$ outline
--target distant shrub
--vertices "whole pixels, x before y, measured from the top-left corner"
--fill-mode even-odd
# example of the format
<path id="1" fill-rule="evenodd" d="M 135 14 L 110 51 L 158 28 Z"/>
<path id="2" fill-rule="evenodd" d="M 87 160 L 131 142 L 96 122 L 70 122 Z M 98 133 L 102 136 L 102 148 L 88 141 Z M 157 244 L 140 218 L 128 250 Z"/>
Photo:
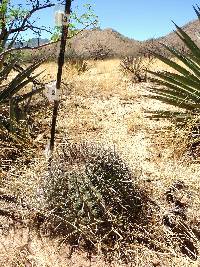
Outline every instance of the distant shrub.
<path id="1" fill-rule="evenodd" d="M 146 58 L 152 58 L 152 57 L 154 58 L 153 54 L 154 52 L 158 52 L 158 49 L 160 52 L 161 48 L 161 47 L 156 39 L 151 38 L 151 39 L 146 40 L 146 41 L 141 43 L 138 51 L 138 55 L 141 56 L 145 57 Z"/>
<path id="2" fill-rule="evenodd" d="M 153 54 L 153 53 L 156 48 L 155 41 L 151 39 L 141 44 L 136 55 L 134 55 L 128 56 L 122 59 L 120 64 L 121 68 L 121 69 L 125 75 L 129 75 L 131 77 L 131 81 L 135 83 L 143 82 L 147 82 L 148 78 L 148 72 L 154 62 L 155 58 Z"/>
<path id="3" fill-rule="evenodd" d="M 144 64 L 144 58 L 140 57 L 136 57 L 130 56 L 129 57 L 125 57 L 125 58 L 121 60 L 120 66 L 122 71 L 125 75 L 129 75 L 131 77 L 131 81 L 135 83 L 144 82 L 148 81 L 147 80 L 147 69 Z"/>
<path id="4" fill-rule="evenodd" d="M 95 43 L 91 48 L 92 49 L 88 49 L 88 54 L 89 58 L 96 60 L 104 60 L 113 56 L 112 50 L 107 46 L 99 42 Z"/>
<path id="5" fill-rule="evenodd" d="M 76 57 L 78 58 L 68 58 L 66 61 L 66 65 L 64 66 L 68 69 L 72 69 L 74 70 L 79 74 L 86 72 L 88 69 L 88 65 L 86 61 L 82 58 L 80 57 Z"/>

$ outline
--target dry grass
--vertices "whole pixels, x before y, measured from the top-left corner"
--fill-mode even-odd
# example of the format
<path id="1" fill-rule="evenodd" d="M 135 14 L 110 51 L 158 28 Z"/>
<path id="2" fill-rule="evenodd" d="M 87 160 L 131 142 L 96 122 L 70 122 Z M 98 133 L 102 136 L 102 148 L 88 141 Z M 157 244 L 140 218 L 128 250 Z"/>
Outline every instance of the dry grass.
<path id="1" fill-rule="evenodd" d="M 179 234 L 173 232 L 169 226 L 163 224 L 163 216 L 169 214 L 174 215 L 175 203 L 167 200 L 167 192 L 172 190 L 175 199 L 185 205 L 186 221 L 177 215 L 175 224 L 180 226 L 184 221 L 190 229 L 197 229 L 191 238 L 199 252 L 200 246 L 198 236 L 200 221 L 199 217 L 200 203 L 199 195 L 200 185 L 199 179 L 200 173 L 200 165 L 184 153 L 186 145 L 186 131 L 180 132 L 169 130 L 172 125 L 168 120 L 154 121 L 146 117 L 145 110 L 171 109 L 172 108 L 159 102 L 145 98 L 148 84 L 144 83 L 133 85 L 119 70 L 120 60 L 108 60 L 97 62 L 88 62 L 89 69 L 81 75 L 64 71 L 63 80 L 69 87 L 63 91 L 62 100 L 59 112 L 56 144 L 58 145 L 65 136 L 72 143 L 78 143 L 82 142 L 95 143 L 115 149 L 128 164 L 142 186 L 146 187 L 150 193 L 151 199 L 159 206 L 159 210 L 155 211 L 153 218 L 155 241 L 158 246 L 161 242 L 164 247 L 169 247 L 166 251 L 162 252 L 141 244 L 134 244 L 126 251 L 127 257 L 132 259 L 128 266 L 199 266 L 200 259 L 193 260 L 181 252 L 180 246 L 175 245 L 173 239 Z M 0 266 L 105 266 L 105 262 L 94 256 L 91 261 L 87 259 L 85 253 L 80 251 L 73 254 L 72 259 L 67 259 L 65 252 L 70 249 L 65 244 L 59 251 L 57 241 L 52 241 L 45 237 L 41 238 L 37 237 L 36 233 L 31 231 L 31 239 L 30 244 L 32 252 L 24 256 L 20 248 L 27 244 L 27 240 L 20 239 L 21 230 L 16 230 L 15 235 L 11 231 L 7 236 L 1 233 L 1 253 Z M 37 210 L 37 200 L 35 196 L 41 197 L 38 187 L 44 174 L 48 171 L 43 149 L 39 149 L 36 153 L 33 162 L 28 166 L 12 166 L 8 172 L 4 174 L 1 184 L 8 192 L 24 198 L 31 203 L 35 203 L 35 210 Z M 51 80 L 55 79 L 56 66 L 53 62 L 42 66 L 48 74 L 44 79 Z M 182 181 L 185 185 L 184 189 L 173 191 L 173 186 L 178 181 Z M 42 141 L 44 145 L 39 147 L 44 149 L 45 141 L 39 135 L 35 142 L 36 147 Z M 116 255 L 117 261 L 114 266 L 123 266 L 119 259 L 123 255 Z M 34 259 L 35 263 L 25 263 L 24 257 Z M 165 69 L 157 61 L 153 69 Z M 46 125 L 50 122 L 50 116 L 45 118 Z M 10 223 L 6 221 L 2 228 Z M 28 222 L 33 220 L 27 217 Z"/>

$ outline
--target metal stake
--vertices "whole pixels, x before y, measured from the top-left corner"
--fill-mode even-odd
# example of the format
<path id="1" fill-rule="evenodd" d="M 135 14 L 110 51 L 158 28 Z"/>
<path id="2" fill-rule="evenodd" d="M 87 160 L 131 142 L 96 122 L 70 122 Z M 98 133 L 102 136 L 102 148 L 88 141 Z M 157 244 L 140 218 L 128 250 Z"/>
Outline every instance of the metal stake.
<path id="1" fill-rule="evenodd" d="M 68 24 L 68 20 L 71 10 L 71 4 L 72 0 L 66 0 L 65 5 L 65 15 L 63 19 L 62 32 L 60 47 L 60 50 L 58 58 L 58 68 L 57 75 L 56 90 L 60 90 L 64 61 L 66 44 L 68 33 L 68 28 L 69 28 Z M 55 137 L 56 123 L 58 112 L 59 104 L 60 100 L 54 100 L 54 105 L 52 118 L 51 131 L 50 145 L 49 150 L 50 148 L 50 155 L 49 162 L 51 162 L 52 155 L 54 148 Z"/>

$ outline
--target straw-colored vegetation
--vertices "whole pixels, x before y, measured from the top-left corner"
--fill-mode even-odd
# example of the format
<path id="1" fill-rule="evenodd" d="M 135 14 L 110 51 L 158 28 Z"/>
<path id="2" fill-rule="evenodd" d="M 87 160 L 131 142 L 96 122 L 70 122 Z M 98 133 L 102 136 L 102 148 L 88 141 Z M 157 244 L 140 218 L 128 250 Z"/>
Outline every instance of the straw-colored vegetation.
<path id="1" fill-rule="evenodd" d="M 47 0 L 40 7 L 40 1 L 31 1 L 29 12 L 24 13 L 17 9 L 14 13 L 7 0 L 1 5 L 0 62 L 0 147 L 1 151 L 0 188 L 0 267 L 10 267 L 103 266 L 200 266 L 200 205 L 199 122 L 200 49 L 184 30 L 176 26 L 176 35 L 183 43 L 183 47 L 172 47 L 158 44 L 158 40 L 148 40 L 142 43 L 131 41 L 137 48 L 133 54 L 126 53 L 127 58 L 115 59 L 110 58 L 119 55 L 113 46 L 113 51 L 108 46 L 96 41 L 92 51 L 89 45 L 85 54 L 83 49 L 74 50 L 73 41 L 64 56 L 65 38 L 61 38 L 58 65 L 54 61 L 58 48 L 55 42 L 36 49 L 35 57 L 30 53 L 18 53 L 14 45 L 20 32 L 39 29 L 29 21 L 33 12 L 54 6 Z M 96 16 L 89 5 L 85 5 L 89 12 L 80 17 L 83 21 L 71 15 L 85 26 L 85 19 L 96 25 Z M 110 29 L 107 33 L 111 42 L 113 37 L 125 42 L 125 38 Z M 52 98 L 61 85 L 60 102 Z M 200 20 L 200 9 L 197 5 L 194 9 Z M 64 7 L 70 12 L 71 0 Z M 59 30 L 53 36 L 57 41 L 60 36 Z M 16 28 L 13 19 L 17 22 L 21 22 L 21 27 Z M 96 29 L 90 33 L 96 36 L 100 30 Z M 40 59 L 42 51 L 48 61 Z M 51 87 L 57 77 L 56 90 Z M 68 26 L 62 24 L 63 35 Z M 69 32 L 73 35 L 72 27 L 69 23 Z M 54 106 L 53 119 L 51 124 L 52 110 Z M 52 88 L 52 97 L 48 96 Z M 56 136 L 54 146 L 54 131 Z M 54 119 L 58 115 L 56 124 Z"/>
<path id="2" fill-rule="evenodd" d="M 46 113 L 38 112 L 41 128 L 30 146 L 29 164 L 23 160 L 28 154 L 24 150 L 15 162 L 8 164 L 5 157 L 2 161 L 7 168 L 2 169 L 1 195 L 16 195 L 16 201 L 2 200 L 0 210 L 9 211 L 9 217 L 1 215 L 0 266 L 90 266 L 107 266 L 110 259 L 114 266 L 121 266 L 126 263 L 130 266 L 199 266 L 198 252 L 200 248 L 199 239 L 199 186 L 200 166 L 198 162 L 198 154 L 196 148 L 188 149 L 188 127 L 179 130 L 168 120 L 153 120 L 148 117 L 147 111 L 162 110 L 173 110 L 173 108 L 156 100 L 146 98 L 149 83 L 132 83 L 123 73 L 120 68 L 120 60 L 105 60 L 103 61 L 87 61 L 87 70 L 80 73 L 66 64 L 63 76 L 63 91 L 56 135 L 56 148 L 52 176 L 49 176 L 47 161 L 45 155 L 45 149 L 49 136 L 49 129 L 51 104 L 46 105 Z M 42 64 L 41 69 L 46 69 L 43 80 L 49 81 L 55 78 L 57 68 L 55 63 Z M 122 194 L 124 185 L 129 205 L 138 198 L 139 212 L 128 207 Z M 62 198 L 69 193 L 71 198 L 67 204 Z M 150 69 L 161 68 L 157 60 Z M 74 188 L 78 188 L 82 202 L 78 199 Z M 102 181 L 107 181 L 105 186 L 101 187 Z M 65 191 L 67 182 L 70 191 Z M 61 213 L 65 205 L 66 214 Z M 129 225 L 127 219 L 129 215 Z"/>

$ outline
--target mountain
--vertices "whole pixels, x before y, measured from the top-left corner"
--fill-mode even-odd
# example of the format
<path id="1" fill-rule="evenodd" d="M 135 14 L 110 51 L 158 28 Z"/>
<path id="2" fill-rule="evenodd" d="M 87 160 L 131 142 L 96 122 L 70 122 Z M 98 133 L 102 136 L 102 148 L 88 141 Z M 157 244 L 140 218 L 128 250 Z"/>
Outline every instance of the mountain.
<path id="1" fill-rule="evenodd" d="M 175 32 L 172 32 L 165 36 L 155 39 L 154 38 L 152 43 L 150 40 L 144 41 L 138 41 L 124 36 L 118 32 L 110 28 L 104 30 L 100 29 L 84 30 L 76 36 L 71 39 L 67 47 L 66 54 L 70 56 L 74 55 L 83 56 L 87 58 L 93 56 L 91 57 L 96 57 L 95 54 L 99 54 L 101 56 L 102 54 L 113 57 L 123 57 L 131 55 L 137 56 L 141 48 L 145 51 L 153 49 L 157 51 L 158 47 L 163 53 L 164 51 L 160 44 L 161 43 L 165 43 L 169 45 L 174 46 L 178 48 L 182 48 L 183 44 Z M 198 30 L 200 27 L 199 21 L 195 20 L 186 24 L 182 27 L 191 37 L 200 47 L 200 35 Z M 36 52 L 37 56 L 40 56 L 46 54 L 50 58 L 54 58 L 58 56 L 59 43 L 57 44 L 53 44 L 47 47 L 43 48 Z M 36 45 L 37 39 L 31 39 L 31 46 Z M 39 43 L 45 43 L 49 40 L 45 39 Z"/>
<path id="2" fill-rule="evenodd" d="M 17 42 L 14 45 L 15 48 L 27 46 L 30 47 L 35 47 L 39 45 L 37 44 L 42 45 L 48 43 L 49 41 L 48 39 L 36 38 L 32 38 L 27 41 Z"/>
<path id="3" fill-rule="evenodd" d="M 159 43 L 163 43 L 179 48 L 183 48 L 183 43 L 174 31 L 164 36 L 153 40 L 153 44 L 150 40 L 143 41 L 139 41 L 132 39 L 126 37 L 116 31 L 112 29 L 108 28 L 103 30 L 99 29 L 91 30 L 85 30 L 74 38 L 72 41 L 72 47 L 77 54 L 86 55 L 91 54 L 98 49 L 98 46 L 101 46 L 110 51 L 110 55 L 113 55 L 117 57 L 122 57 L 130 55 L 137 55 L 142 46 L 143 51 L 146 49 L 157 49 L 158 46 L 160 46 Z M 199 20 L 195 20 L 188 23 L 181 28 L 200 46 L 200 25 Z"/>
<path id="4" fill-rule="evenodd" d="M 110 28 L 102 30 L 101 29 L 85 30 L 72 39 L 72 47 L 78 55 L 79 54 L 85 54 L 83 55 L 88 56 L 91 54 L 95 53 L 95 50 L 106 49 L 109 53 L 111 56 L 115 56 L 119 57 L 124 56 L 135 54 L 138 52 L 139 48 L 141 42 L 128 38 L 124 36 L 118 32 Z"/>
<path id="5" fill-rule="evenodd" d="M 193 40 L 200 46 L 200 25 L 199 20 L 195 20 L 188 23 L 182 27 L 181 27 L 192 39 Z M 183 45 L 182 41 L 180 39 L 175 32 L 172 32 L 167 35 L 163 37 L 157 39 L 157 41 L 162 42 L 166 44 L 174 46 L 178 46 L 179 47 Z"/>
<path id="6" fill-rule="evenodd" d="M 27 42 L 27 44 L 28 46 L 35 47 L 38 45 L 38 41 L 40 46 L 41 45 L 48 43 L 49 41 L 46 37 L 46 39 L 39 38 L 39 41 L 38 38 L 33 38 L 31 39 Z"/>

